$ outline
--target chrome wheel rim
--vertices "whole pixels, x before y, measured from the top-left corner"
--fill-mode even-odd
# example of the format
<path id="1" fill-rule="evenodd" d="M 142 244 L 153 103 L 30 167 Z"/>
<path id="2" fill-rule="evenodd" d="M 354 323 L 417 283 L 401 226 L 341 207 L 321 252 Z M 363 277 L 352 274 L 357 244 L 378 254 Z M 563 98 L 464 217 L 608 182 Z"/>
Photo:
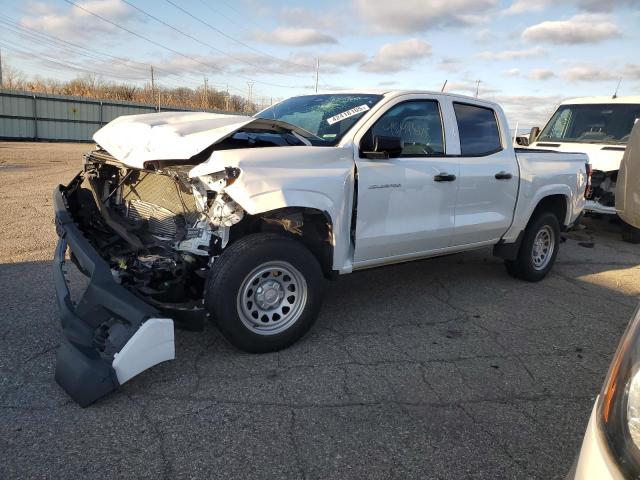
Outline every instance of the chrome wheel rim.
<path id="1" fill-rule="evenodd" d="M 272 335 L 280 333 L 291 327 L 301 316 L 307 301 L 307 284 L 303 275 L 290 263 L 282 261 L 273 261 L 262 264 L 250 272 L 242 282 L 237 298 L 237 307 L 239 316 L 245 327 L 254 333 L 262 335 Z"/>
<path id="2" fill-rule="evenodd" d="M 555 235 L 553 230 L 550 226 L 545 225 L 537 233 L 533 243 L 532 254 L 531 252 L 533 266 L 537 270 L 543 270 L 549 263 L 553 254 L 555 246 Z"/>

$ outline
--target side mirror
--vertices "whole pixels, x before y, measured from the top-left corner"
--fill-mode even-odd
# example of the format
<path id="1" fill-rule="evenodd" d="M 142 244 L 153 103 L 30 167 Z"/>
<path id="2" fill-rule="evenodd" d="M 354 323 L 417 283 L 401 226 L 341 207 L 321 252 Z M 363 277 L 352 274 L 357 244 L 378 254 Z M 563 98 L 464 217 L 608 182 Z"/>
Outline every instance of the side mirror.
<path id="1" fill-rule="evenodd" d="M 540 133 L 540 128 L 538 127 L 533 127 L 530 132 L 529 139 L 529 144 L 531 144 L 535 142 Z"/>
<path id="2" fill-rule="evenodd" d="M 529 146 L 529 137 L 525 136 L 517 136 L 515 139 L 515 143 L 520 146 L 525 146 L 523 147 Z"/>
<path id="3" fill-rule="evenodd" d="M 373 141 L 372 151 L 366 151 L 362 152 L 365 158 L 376 159 L 385 159 L 399 157 L 404 149 L 404 142 L 401 137 L 389 136 L 374 136 Z"/>

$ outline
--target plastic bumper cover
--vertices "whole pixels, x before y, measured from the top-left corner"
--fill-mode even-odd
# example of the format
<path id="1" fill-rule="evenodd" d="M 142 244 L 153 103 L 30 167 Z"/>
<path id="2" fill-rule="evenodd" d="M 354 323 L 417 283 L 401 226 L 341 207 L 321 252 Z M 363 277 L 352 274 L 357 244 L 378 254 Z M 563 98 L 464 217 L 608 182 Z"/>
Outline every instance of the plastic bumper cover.
<path id="1" fill-rule="evenodd" d="M 610 215 L 614 215 L 617 213 L 615 207 L 605 206 L 593 200 L 587 200 L 584 207 L 585 211 L 602 214 Z"/>
<path id="2" fill-rule="evenodd" d="M 76 225 L 68 209 L 65 197 L 68 188 L 60 186 L 54 190 L 54 203 L 56 227 L 59 238 L 54 261 L 54 280 L 64 337 L 57 353 L 55 380 L 81 406 L 87 406 L 147 368 L 175 357 L 173 321 L 167 318 L 160 318 L 158 311 L 144 302 L 115 281 L 108 264 L 101 258 Z M 66 249 L 71 251 L 73 262 L 87 278 L 86 288 L 79 300 L 73 302 L 66 275 Z"/>
<path id="3" fill-rule="evenodd" d="M 567 476 L 565 480 L 623 480 L 623 476 L 617 467 L 609 452 L 602 434 L 598 429 L 596 416 L 598 399 L 596 399 L 586 431 L 583 441 L 580 453 L 574 464 L 572 469 Z"/>

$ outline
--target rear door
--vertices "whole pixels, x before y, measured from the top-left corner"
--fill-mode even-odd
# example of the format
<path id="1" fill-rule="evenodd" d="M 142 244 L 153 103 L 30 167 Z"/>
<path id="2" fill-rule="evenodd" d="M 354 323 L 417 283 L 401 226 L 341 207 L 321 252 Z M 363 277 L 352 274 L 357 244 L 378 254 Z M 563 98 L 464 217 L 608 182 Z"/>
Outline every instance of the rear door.
<path id="1" fill-rule="evenodd" d="M 458 194 L 455 210 L 455 225 L 452 240 L 452 246 L 456 246 L 497 241 L 507 230 L 511 224 L 518 191 L 519 169 L 514 151 L 509 142 L 501 132 L 497 112 L 490 107 L 453 101 L 453 105 L 460 144 L 460 170 Z"/>
<path id="2" fill-rule="evenodd" d="M 453 233 L 459 158 L 446 156 L 445 125 L 442 120 L 452 116 L 452 112 L 442 112 L 446 106 L 433 97 L 413 95 L 408 99 L 397 98 L 380 114 L 372 118 L 364 128 L 366 132 L 358 141 L 359 152 L 356 156 L 358 180 L 355 255 L 355 261 L 374 263 L 378 259 L 404 256 L 442 249 L 448 247 Z M 404 148 L 400 157 L 387 159 L 369 159 L 364 157 L 362 151 L 368 151 L 375 135 L 401 137 L 404 141 Z"/>

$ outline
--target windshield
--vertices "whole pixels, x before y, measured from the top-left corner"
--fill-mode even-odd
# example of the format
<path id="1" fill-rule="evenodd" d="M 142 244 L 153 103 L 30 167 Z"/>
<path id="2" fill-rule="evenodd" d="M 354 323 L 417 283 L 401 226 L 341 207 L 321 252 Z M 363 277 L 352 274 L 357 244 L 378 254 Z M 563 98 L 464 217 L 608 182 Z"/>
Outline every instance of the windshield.
<path id="1" fill-rule="evenodd" d="M 382 95 L 366 94 L 323 94 L 321 95 L 308 95 L 289 98 L 257 114 L 259 118 L 280 120 L 304 129 L 315 136 L 309 140 L 316 145 L 336 145 L 351 127 L 382 98 Z"/>
<path id="2" fill-rule="evenodd" d="M 546 141 L 615 144 L 622 144 L 627 142 L 632 128 L 635 122 L 640 116 L 640 104 L 582 104 L 580 105 L 564 105 L 560 106 L 542 132 L 536 141 Z"/>

